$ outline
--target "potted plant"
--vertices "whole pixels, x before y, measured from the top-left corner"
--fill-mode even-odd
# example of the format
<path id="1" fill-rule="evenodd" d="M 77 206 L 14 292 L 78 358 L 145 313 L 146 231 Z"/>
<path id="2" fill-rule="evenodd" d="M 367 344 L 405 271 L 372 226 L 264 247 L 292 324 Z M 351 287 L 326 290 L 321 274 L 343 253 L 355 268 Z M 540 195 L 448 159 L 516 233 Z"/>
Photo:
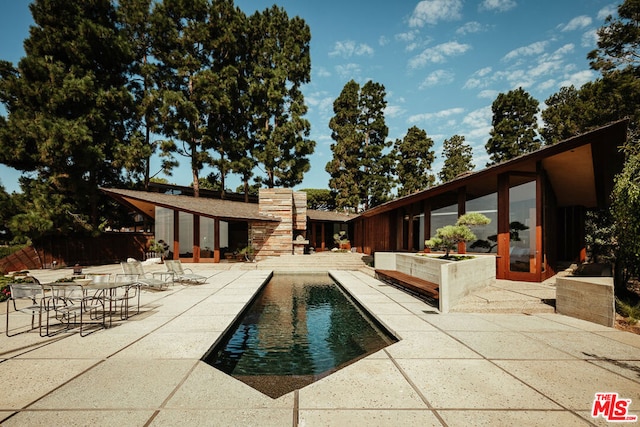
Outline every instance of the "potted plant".
<path id="1" fill-rule="evenodd" d="M 239 254 L 247 261 L 248 261 L 252 262 L 254 258 L 254 250 L 252 246 L 251 245 L 247 245 L 247 246 L 241 249 L 240 248 Z"/>
<path id="2" fill-rule="evenodd" d="M 346 232 L 347 231 L 341 231 L 338 233 L 334 234 L 333 238 L 337 248 L 342 249 L 350 250 L 351 249 L 350 245 L 350 241 Z"/>
<path id="3" fill-rule="evenodd" d="M 149 243 L 148 251 L 145 258 L 159 258 L 162 260 L 164 259 L 164 255 L 167 248 L 165 242 L 161 240 L 156 242 L 153 238 Z"/>

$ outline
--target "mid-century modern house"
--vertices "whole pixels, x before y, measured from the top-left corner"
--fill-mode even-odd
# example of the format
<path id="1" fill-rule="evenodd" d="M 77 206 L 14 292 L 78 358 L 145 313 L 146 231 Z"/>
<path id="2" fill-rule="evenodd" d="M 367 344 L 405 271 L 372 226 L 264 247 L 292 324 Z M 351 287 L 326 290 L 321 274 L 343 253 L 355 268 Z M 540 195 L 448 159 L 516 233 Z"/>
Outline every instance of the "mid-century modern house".
<path id="1" fill-rule="evenodd" d="M 626 141 L 627 121 L 623 120 L 487 168 L 458 177 L 451 181 L 389 202 L 356 215 L 310 210 L 306 208 L 306 194 L 288 189 L 262 189 L 257 203 L 128 190 L 102 189 L 105 193 L 155 222 L 155 239 L 167 241 L 171 258 L 195 262 L 219 262 L 223 253 L 249 244 L 255 249 L 257 258 L 287 254 L 302 254 L 307 246 L 319 251 L 333 248 L 333 235 L 340 231 L 348 231 L 352 247 L 365 254 L 394 251 L 424 251 L 424 242 L 442 226 L 455 223 L 459 216 L 468 212 L 480 212 L 491 219 L 491 224 L 473 229 L 478 238 L 458 251 L 496 254 L 496 278 L 539 282 L 554 275 L 559 261 L 585 261 L 585 217 L 587 209 L 608 207 L 615 174 L 621 171 L 624 159 L 620 148 Z"/>
<path id="2" fill-rule="evenodd" d="M 349 233 L 348 221 L 356 215 L 307 209 L 306 193 L 285 189 L 261 189 L 258 200 L 245 202 L 206 197 L 196 197 L 186 194 L 175 194 L 175 188 L 165 188 L 173 194 L 117 189 L 101 189 L 107 194 L 152 222 L 155 240 L 166 242 L 170 258 L 191 262 L 219 262 L 226 252 L 235 252 L 251 245 L 257 259 L 288 254 L 302 254 L 310 247 L 317 251 L 329 250 L 334 247 L 333 235 L 342 231 Z"/>
<path id="3" fill-rule="evenodd" d="M 491 219 L 491 224 L 473 229 L 479 240 L 467 244 L 466 252 L 492 253 L 496 254 L 496 278 L 539 282 L 553 275 L 559 261 L 583 262 L 586 256 L 585 233 L 585 217 L 587 209 L 608 207 L 615 175 L 621 171 L 625 159 L 619 148 L 625 143 L 627 134 L 627 121 L 623 120 L 479 171 L 461 176 L 451 181 L 381 205 L 366 211 L 353 220 L 353 244 L 365 253 L 380 251 L 418 251 L 424 249 L 424 242 L 442 226 L 455 223 L 459 216 L 468 212 L 480 212 Z"/>

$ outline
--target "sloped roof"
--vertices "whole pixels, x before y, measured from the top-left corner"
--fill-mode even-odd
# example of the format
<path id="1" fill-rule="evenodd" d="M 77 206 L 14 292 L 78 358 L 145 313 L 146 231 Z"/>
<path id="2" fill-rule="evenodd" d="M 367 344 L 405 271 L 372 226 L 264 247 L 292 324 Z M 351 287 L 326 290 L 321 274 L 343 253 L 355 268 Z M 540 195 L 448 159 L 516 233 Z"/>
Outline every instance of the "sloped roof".
<path id="1" fill-rule="evenodd" d="M 279 222 L 276 218 L 259 214 L 258 204 L 252 203 L 247 203 L 208 198 L 177 195 L 123 189 L 101 188 L 103 192 L 122 203 L 131 207 L 155 219 L 155 206 L 159 206 L 208 217 L 226 220 L 253 220 Z"/>
<path id="2" fill-rule="evenodd" d="M 536 172 L 538 163 L 542 165 L 556 194 L 558 206 L 581 205 L 587 207 L 606 206 L 613 186 L 613 177 L 621 170 L 624 158 L 619 149 L 626 139 L 628 120 L 624 119 L 549 146 L 544 146 L 538 150 L 481 170 L 461 175 L 450 181 L 388 202 L 370 209 L 360 214 L 361 217 L 369 217 L 433 197 L 448 194 L 453 197 L 452 204 L 457 198 L 457 190 L 462 187 L 466 187 L 468 195 L 482 195 L 495 190 L 498 175 L 507 172 L 515 172 L 532 173 Z"/>
<path id="3" fill-rule="evenodd" d="M 358 216 L 355 214 L 344 213 L 332 211 L 326 211 L 307 209 L 307 216 L 310 220 L 314 221 L 323 222 L 346 222 Z"/>

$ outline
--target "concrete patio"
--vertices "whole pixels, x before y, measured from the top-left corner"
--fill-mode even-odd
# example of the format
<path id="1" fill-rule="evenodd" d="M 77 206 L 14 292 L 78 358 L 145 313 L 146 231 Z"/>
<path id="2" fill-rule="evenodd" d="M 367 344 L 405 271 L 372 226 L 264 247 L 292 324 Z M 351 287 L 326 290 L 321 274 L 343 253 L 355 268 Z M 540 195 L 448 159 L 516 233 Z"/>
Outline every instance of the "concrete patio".
<path id="1" fill-rule="evenodd" d="M 507 425 L 546 426 L 608 425 L 603 418 L 592 419 L 591 410 L 596 392 L 617 392 L 621 398 L 631 399 L 629 414 L 640 415 L 640 336 L 553 313 L 541 300 L 553 298 L 553 286 L 504 282 L 469 297 L 456 313 L 440 314 L 426 303 L 373 278 L 366 268 L 331 271 L 332 275 L 401 341 L 314 383 L 274 400 L 199 360 L 232 322 L 272 271 L 255 264 L 188 264 L 197 273 L 212 277 L 201 286 L 174 285 L 166 291 L 142 291 L 141 314 L 82 338 L 75 332 L 41 339 L 35 331 L 7 338 L 3 320 L 0 341 L 0 375 L 4 382 L 0 402 L 1 426 L 70 425 L 169 426 L 178 425 L 255 426 L 402 425 L 429 426 Z M 71 275 L 70 269 L 32 271 L 43 283 Z M 120 265 L 92 267 L 84 271 L 120 273 Z M 318 263 L 298 264 L 300 270 L 318 269 Z M 26 327 L 30 318 L 16 314 L 11 325 L 20 317 Z M 147 271 L 164 271 L 163 265 L 151 265 Z M 5 317 L 6 303 L 0 310 Z"/>

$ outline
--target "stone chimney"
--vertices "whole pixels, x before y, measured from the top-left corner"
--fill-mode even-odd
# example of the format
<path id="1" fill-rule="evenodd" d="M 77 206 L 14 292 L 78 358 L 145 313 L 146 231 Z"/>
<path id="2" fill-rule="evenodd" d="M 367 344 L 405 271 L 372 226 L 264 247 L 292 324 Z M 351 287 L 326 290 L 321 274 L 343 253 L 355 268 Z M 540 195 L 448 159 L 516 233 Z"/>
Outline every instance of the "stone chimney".
<path id="1" fill-rule="evenodd" d="M 252 244 L 257 251 L 260 258 L 267 256 L 276 256 L 297 253 L 303 254 L 304 246 L 309 243 L 306 239 L 306 223 L 307 219 L 306 208 L 306 192 L 296 192 L 290 189 L 272 188 L 272 189 L 259 189 L 259 214 L 279 220 L 279 222 L 253 222 L 250 233 Z"/>

